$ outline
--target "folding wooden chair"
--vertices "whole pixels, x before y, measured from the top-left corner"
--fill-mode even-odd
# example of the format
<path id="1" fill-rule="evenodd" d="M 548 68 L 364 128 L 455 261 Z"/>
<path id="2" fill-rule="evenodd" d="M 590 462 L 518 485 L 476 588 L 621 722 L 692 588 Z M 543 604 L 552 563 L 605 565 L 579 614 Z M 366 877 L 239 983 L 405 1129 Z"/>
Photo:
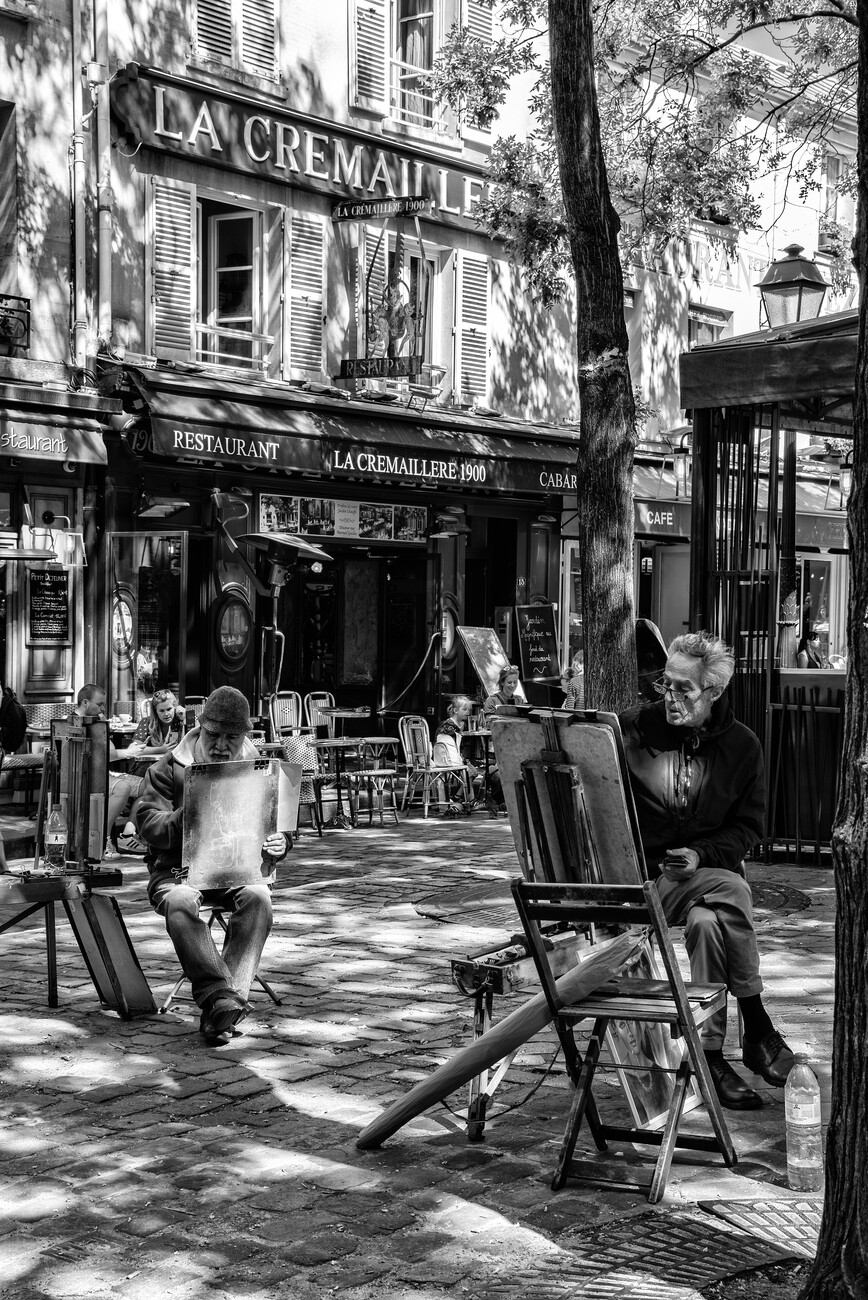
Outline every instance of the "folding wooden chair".
<path id="1" fill-rule="evenodd" d="M 645 882 L 640 885 L 556 884 L 515 880 L 511 888 L 562 1047 L 566 1066 L 575 1090 L 552 1188 L 558 1191 L 570 1176 L 587 1177 L 588 1172 L 572 1164 L 578 1134 L 585 1117 L 598 1151 L 606 1151 L 608 1139 L 660 1147 L 650 1183 L 603 1179 L 592 1168 L 590 1178 L 623 1186 L 647 1188 L 650 1203 L 663 1197 L 675 1149 L 720 1153 L 726 1166 L 735 1166 L 737 1159 L 696 1029 L 726 1003 L 726 986 L 683 983 L 655 885 Z M 577 1006 L 563 1006 L 559 1002 L 548 951 L 539 927 L 542 921 L 576 926 L 625 925 L 648 927 L 657 942 L 667 978 L 650 980 L 628 977 L 602 987 Z M 593 1086 L 601 1052 L 611 1022 L 634 1021 L 637 1047 L 635 1064 L 622 1055 L 616 1065 L 634 1109 L 654 1110 L 655 1076 L 668 1070 L 653 1063 L 654 1054 L 641 1042 L 641 1026 L 666 1025 L 681 1048 L 663 1131 L 649 1123 L 623 1127 L 603 1122 L 594 1099 Z M 690 1082 L 695 1077 L 709 1116 L 714 1136 L 681 1133 L 680 1125 Z M 583 1057 L 575 1037 L 576 1026 L 588 1018 L 595 1022 Z"/>

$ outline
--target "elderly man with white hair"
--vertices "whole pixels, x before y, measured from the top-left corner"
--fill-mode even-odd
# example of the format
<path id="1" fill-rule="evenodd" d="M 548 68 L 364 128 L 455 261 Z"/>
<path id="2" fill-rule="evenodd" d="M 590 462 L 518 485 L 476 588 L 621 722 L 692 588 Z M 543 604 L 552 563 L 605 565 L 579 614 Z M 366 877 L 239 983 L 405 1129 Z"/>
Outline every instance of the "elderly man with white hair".
<path id="1" fill-rule="evenodd" d="M 683 925 L 693 980 L 704 983 L 724 983 L 738 1002 L 744 1024 L 743 1064 L 771 1084 L 782 1087 L 795 1058 L 773 1025 L 760 997 L 763 986 L 753 921 L 751 889 L 745 877 L 744 857 L 764 834 L 765 781 L 762 749 L 754 733 L 735 719 L 725 693 L 734 670 L 734 657 L 723 641 L 703 631 L 677 636 L 669 646 L 664 672 L 654 685 L 660 701 L 640 704 L 621 715 L 626 755 L 649 874 L 656 882 L 668 924 Z M 726 1007 L 702 1027 L 703 1046 L 721 1104 L 735 1110 L 762 1106 L 762 1098 L 725 1060 Z"/>

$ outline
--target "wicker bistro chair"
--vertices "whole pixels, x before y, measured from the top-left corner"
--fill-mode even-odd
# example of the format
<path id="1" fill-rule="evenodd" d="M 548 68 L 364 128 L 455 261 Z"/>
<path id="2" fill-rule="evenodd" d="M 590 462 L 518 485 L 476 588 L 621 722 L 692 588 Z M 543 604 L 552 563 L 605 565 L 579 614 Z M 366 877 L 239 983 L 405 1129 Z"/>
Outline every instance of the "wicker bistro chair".
<path id="1" fill-rule="evenodd" d="M 327 692 L 310 692 L 304 698 L 303 706 L 305 722 L 309 726 L 315 728 L 325 728 L 327 734 L 325 738 L 335 739 L 335 720 L 333 716 L 320 714 L 320 706 L 331 708 L 335 706 L 334 696 Z"/>
<path id="2" fill-rule="evenodd" d="M 287 761 L 302 765 L 302 775 L 299 802 L 299 814 L 302 808 L 307 809 L 311 825 L 316 828 L 318 835 L 322 837 L 323 816 L 321 790 L 329 778 L 319 767 L 317 752 L 313 743 L 315 736 L 312 728 L 297 728 L 292 731 L 284 731 L 280 738 Z"/>
<path id="3" fill-rule="evenodd" d="M 401 809 L 409 809 L 418 793 L 420 784 L 423 816 L 427 818 L 432 788 L 438 808 L 445 803 L 448 809 L 451 803 L 449 795 L 451 787 L 457 785 L 466 808 L 469 812 L 472 799 L 472 790 L 469 773 L 465 765 L 455 766 L 434 766 L 433 751 L 426 719 L 420 715 L 407 715 L 399 720 L 399 730 L 407 768 L 406 781 L 402 797 Z"/>

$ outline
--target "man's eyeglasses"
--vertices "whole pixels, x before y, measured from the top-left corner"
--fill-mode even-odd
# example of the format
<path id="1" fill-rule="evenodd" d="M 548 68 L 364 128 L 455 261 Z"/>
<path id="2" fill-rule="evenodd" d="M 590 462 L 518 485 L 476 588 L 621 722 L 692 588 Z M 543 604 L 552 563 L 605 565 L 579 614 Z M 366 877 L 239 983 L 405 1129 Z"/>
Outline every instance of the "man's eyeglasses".
<path id="1" fill-rule="evenodd" d="M 689 698 L 693 698 L 694 694 L 701 695 L 713 687 L 697 688 L 690 687 L 686 689 L 676 686 L 664 677 L 660 677 L 652 683 L 654 691 L 661 696 L 665 696 L 668 692 L 676 701 L 683 702 Z"/>

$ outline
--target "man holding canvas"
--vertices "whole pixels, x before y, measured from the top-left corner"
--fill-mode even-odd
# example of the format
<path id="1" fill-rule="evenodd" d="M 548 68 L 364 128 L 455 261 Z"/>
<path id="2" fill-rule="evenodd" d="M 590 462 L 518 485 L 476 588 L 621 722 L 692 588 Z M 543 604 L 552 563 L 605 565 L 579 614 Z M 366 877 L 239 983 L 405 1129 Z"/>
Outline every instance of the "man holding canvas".
<path id="1" fill-rule="evenodd" d="M 200 1031 L 209 1046 L 228 1044 L 237 1024 L 250 1011 L 247 999 L 272 922 L 271 892 L 265 879 L 219 889 L 202 888 L 189 883 L 183 858 L 185 774 L 191 764 L 220 764 L 259 757 L 247 734 L 252 727 L 248 702 L 238 690 L 225 686 L 217 688 L 206 701 L 197 728 L 191 731 L 174 750 L 161 756 L 150 768 L 136 814 L 138 832 L 149 848 L 145 860 L 150 872 L 148 897 L 155 910 L 163 916 L 184 973 L 191 981 L 193 996 L 201 1010 Z M 209 904 L 231 910 L 225 946 L 221 956 L 198 909 Z M 290 846 L 290 836 L 280 832 L 266 835 L 261 852 L 274 861 L 284 856 Z"/>

